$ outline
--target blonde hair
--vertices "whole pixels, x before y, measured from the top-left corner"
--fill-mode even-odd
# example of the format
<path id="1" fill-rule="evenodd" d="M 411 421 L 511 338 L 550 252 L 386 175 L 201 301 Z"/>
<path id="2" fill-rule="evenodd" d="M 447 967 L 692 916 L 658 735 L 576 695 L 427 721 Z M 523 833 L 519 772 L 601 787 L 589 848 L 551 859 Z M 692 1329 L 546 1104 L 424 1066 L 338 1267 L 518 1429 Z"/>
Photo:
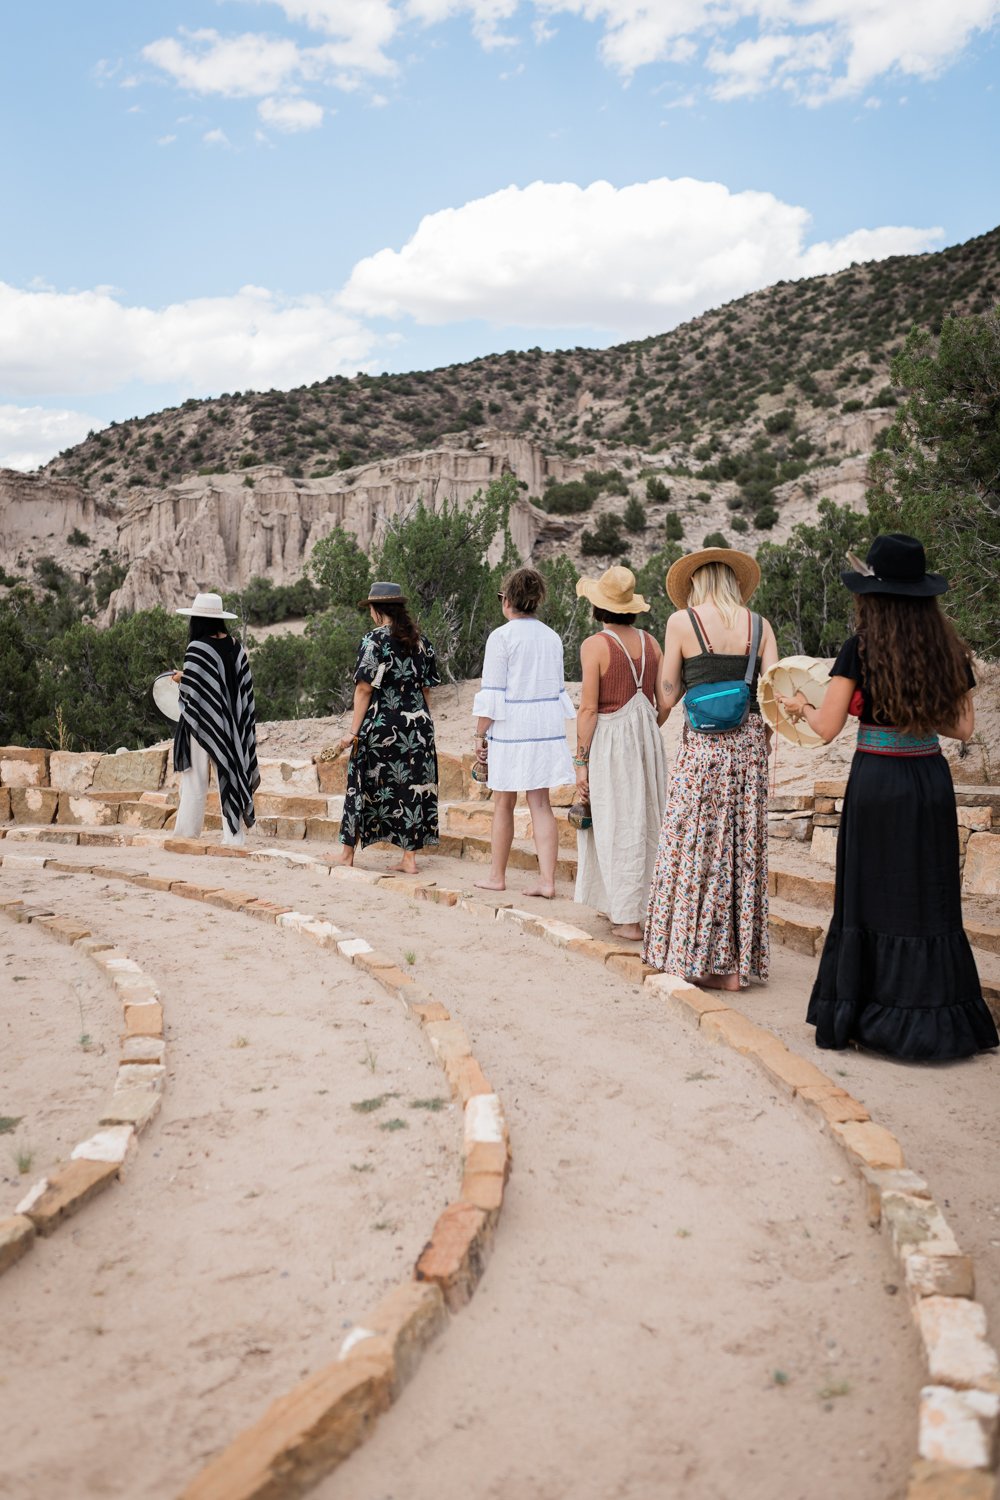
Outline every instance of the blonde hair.
<path id="1" fill-rule="evenodd" d="M 711 601 L 717 608 L 728 629 L 736 627 L 739 610 L 743 608 L 743 600 L 736 574 L 726 563 L 714 561 L 698 567 L 692 574 L 688 599 L 689 607 Z"/>

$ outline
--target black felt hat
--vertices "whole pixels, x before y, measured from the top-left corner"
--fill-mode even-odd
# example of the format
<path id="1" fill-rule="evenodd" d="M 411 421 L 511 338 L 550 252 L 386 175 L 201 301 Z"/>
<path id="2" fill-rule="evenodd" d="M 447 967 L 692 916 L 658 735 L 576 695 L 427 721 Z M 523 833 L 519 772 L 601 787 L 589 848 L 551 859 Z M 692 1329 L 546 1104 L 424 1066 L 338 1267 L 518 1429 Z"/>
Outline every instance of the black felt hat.
<path id="1" fill-rule="evenodd" d="M 924 546 L 918 539 L 905 534 L 891 533 L 876 537 L 868 552 L 865 565 L 849 553 L 848 560 L 854 564 L 853 570 L 840 573 L 842 581 L 848 589 L 857 594 L 890 594 L 916 598 L 936 596 L 948 590 L 949 583 L 941 574 L 927 572 Z"/>

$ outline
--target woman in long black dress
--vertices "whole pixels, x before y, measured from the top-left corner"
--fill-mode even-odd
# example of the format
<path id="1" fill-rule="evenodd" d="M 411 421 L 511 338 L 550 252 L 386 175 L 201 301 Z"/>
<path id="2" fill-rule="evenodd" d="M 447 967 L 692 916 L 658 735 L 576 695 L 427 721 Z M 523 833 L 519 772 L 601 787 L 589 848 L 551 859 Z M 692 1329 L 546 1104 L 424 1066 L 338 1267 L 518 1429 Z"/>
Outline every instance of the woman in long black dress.
<path id="1" fill-rule="evenodd" d="M 376 582 L 366 601 L 375 627 L 360 642 L 354 676 L 356 684 L 351 732 L 340 743 L 352 749 L 339 840 L 344 847 L 340 863 L 352 865 L 356 847 L 385 841 L 403 850 L 401 862 L 393 868 L 405 874 L 417 874 L 416 852 L 439 842 L 437 785 L 438 775 L 433 722 L 429 709 L 428 690 L 440 684 L 433 648 L 411 619 L 400 586 L 394 583 Z"/>
<path id="2" fill-rule="evenodd" d="M 850 712 L 859 713 L 858 741 L 846 791 L 838 841 L 834 911 L 806 1016 L 821 1048 L 843 1048 L 852 1041 L 901 1059 L 930 1061 L 964 1057 L 999 1045 L 997 1030 L 982 995 L 975 962 L 962 922 L 956 804 L 950 769 L 938 743 L 938 734 L 967 741 L 975 728 L 970 653 L 939 608 L 936 597 L 949 587 L 943 576 L 927 573 L 923 545 L 912 537 L 894 533 L 876 538 L 865 564 L 841 576 L 856 597 L 857 633 L 845 643 L 832 669 L 830 685 L 819 710 L 806 705 L 801 694 L 781 700 L 793 717 L 803 717 L 827 743 L 841 731 Z"/>

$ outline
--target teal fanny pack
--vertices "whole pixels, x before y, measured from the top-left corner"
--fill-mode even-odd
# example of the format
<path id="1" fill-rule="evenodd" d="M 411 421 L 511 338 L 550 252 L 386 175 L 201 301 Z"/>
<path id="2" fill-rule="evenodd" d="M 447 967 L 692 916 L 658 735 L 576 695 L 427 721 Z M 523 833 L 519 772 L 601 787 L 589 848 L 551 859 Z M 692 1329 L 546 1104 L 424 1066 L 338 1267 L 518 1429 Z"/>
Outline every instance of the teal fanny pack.
<path id="1" fill-rule="evenodd" d="M 748 717 L 750 705 L 750 686 L 756 668 L 762 630 L 761 617 L 751 612 L 751 628 L 747 667 L 743 680 L 729 680 L 696 684 L 686 690 L 684 701 L 688 727 L 697 732 L 708 734 L 721 734 L 740 728 Z M 693 611 L 689 609 L 688 613 L 702 649 L 709 655 L 710 651 Z"/>

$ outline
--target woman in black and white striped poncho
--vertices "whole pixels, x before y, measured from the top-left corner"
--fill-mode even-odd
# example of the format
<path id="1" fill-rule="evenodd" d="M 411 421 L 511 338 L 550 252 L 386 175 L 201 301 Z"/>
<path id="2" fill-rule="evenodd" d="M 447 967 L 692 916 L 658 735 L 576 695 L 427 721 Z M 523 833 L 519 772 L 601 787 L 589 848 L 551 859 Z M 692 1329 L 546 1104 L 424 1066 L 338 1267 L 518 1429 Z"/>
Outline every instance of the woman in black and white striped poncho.
<path id="1" fill-rule="evenodd" d="M 210 762 L 215 767 L 222 812 L 222 843 L 233 845 L 245 843 L 245 829 L 254 825 L 253 794 L 260 782 L 257 763 L 254 695 L 249 663 L 242 644 L 227 633 L 225 621 L 237 617 L 223 609 L 220 595 L 199 592 L 192 607 L 176 611 L 190 618 L 189 642 L 179 680 L 181 713 L 174 741 L 174 767 L 182 773 L 180 802 L 175 831 L 179 837 L 198 837 L 203 828 Z"/>

